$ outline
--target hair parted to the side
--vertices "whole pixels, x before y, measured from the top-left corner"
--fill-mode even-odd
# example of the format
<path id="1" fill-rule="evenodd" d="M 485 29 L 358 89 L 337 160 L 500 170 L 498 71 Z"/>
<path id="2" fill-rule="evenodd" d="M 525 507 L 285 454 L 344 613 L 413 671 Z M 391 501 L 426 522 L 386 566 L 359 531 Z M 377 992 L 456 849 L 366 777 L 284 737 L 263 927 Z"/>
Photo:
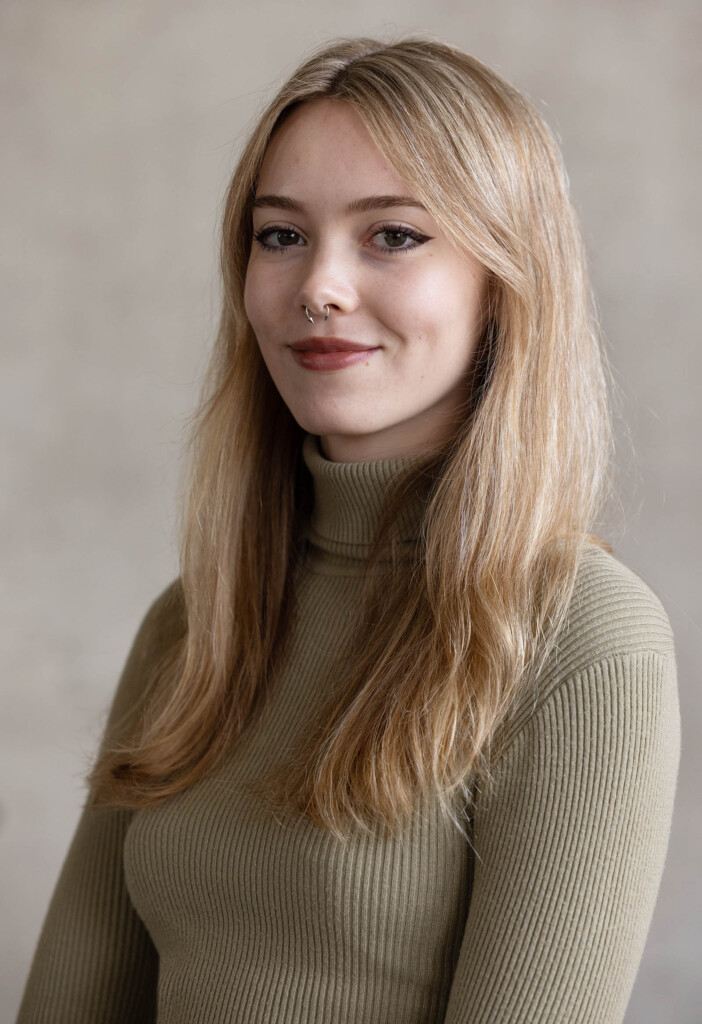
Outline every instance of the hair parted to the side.
<path id="1" fill-rule="evenodd" d="M 345 674 L 339 697 L 320 714 L 317 731 L 260 786 L 266 797 L 342 837 L 353 826 L 368 828 L 374 820 L 395 832 L 411 814 L 420 793 L 438 796 L 442 810 L 460 827 L 472 779 L 490 780 L 491 743 L 525 682 L 550 654 L 566 614 L 582 552 L 607 486 L 612 446 L 606 375 L 581 238 L 558 145 L 541 115 L 522 94 L 476 58 L 431 39 L 411 37 L 392 43 L 346 38 L 318 50 L 295 71 L 260 117 L 239 160 L 227 194 L 221 241 L 223 304 L 217 340 L 191 437 L 190 481 L 183 507 L 180 581 L 186 627 L 153 668 L 153 691 L 131 728 L 104 746 L 89 777 L 94 804 L 134 807 L 154 804 L 188 787 L 221 761 L 257 710 L 284 657 L 294 601 L 294 580 L 311 483 L 299 456 L 304 435 L 273 385 L 244 311 L 243 289 L 252 236 L 251 205 L 261 164 L 272 133 L 295 105 L 326 96 L 348 103 L 358 112 L 374 140 L 453 243 L 481 260 L 490 281 L 489 321 L 477 359 L 472 402 L 452 441 L 404 480 L 387 512 L 369 563 L 363 620 L 369 627 L 338 669 Z M 422 533 L 407 567 L 382 555 L 396 507 L 419 486 L 427 497 Z"/>

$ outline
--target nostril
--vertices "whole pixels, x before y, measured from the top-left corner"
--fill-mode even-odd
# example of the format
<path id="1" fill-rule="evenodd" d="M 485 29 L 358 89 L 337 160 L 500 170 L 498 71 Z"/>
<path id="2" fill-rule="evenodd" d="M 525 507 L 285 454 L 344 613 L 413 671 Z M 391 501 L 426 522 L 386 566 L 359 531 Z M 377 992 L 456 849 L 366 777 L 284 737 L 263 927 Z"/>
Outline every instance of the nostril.
<path id="1" fill-rule="evenodd" d="M 310 323 L 314 323 L 313 313 L 307 305 L 304 306 L 304 311 L 307 319 Z M 330 312 L 330 308 L 328 304 L 323 305 L 323 318 L 325 321 L 329 319 Z M 322 313 L 319 314 L 321 317 Z"/>

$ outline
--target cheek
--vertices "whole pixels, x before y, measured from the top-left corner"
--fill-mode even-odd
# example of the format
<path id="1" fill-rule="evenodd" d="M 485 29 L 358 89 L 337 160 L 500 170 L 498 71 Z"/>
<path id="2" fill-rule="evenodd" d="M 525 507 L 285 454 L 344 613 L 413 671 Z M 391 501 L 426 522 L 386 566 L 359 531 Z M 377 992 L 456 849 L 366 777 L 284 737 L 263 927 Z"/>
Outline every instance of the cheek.
<path id="1" fill-rule="evenodd" d="M 471 270 L 451 260 L 429 257 L 420 265 L 408 267 L 408 273 L 398 274 L 395 280 L 382 282 L 375 295 L 376 307 L 388 326 L 409 341 L 438 341 L 448 334 L 473 334 L 472 329 L 479 319 L 481 293 L 479 280 Z"/>
<path id="2" fill-rule="evenodd" d="M 270 268 L 264 266 L 253 257 L 248 264 L 244 285 L 244 307 L 249 320 L 255 331 L 269 332 L 276 319 L 276 299 L 280 287 L 270 273 Z"/>
<path id="3" fill-rule="evenodd" d="M 253 259 L 248 266 L 244 284 L 244 306 L 247 317 L 262 348 L 278 339 L 289 315 L 292 300 L 288 281 L 280 271 Z"/>
<path id="4" fill-rule="evenodd" d="M 261 300 L 262 290 L 260 286 L 260 278 L 256 271 L 255 264 L 250 263 L 247 269 L 244 286 L 244 307 L 248 318 L 255 331 L 260 321 L 260 315 L 263 311 L 263 305 Z"/>
<path id="5" fill-rule="evenodd" d="M 432 308 L 435 317 L 445 323 L 448 317 L 458 318 L 464 322 L 472 317 L 480 304 L 480 283 L 472 269 L 467 265 L 454 259 L 442 260 L 435 258 L 428 261 L 429 265 L 422 280 L 416 282 L 413 291 L 415 303 L 427 309 Z"/>
<path id="6" fill-rule="evenodd" d="M 406 341 L 425 333 L 426 327 L 435 317 L 436 299 L 436 283 L 433 268 L 413 265 L 394 268 L 394 273 L 377 275 L 369 280 L 361 292 L 361 300 L 366 302 L 371 312 L 390 331 Z M 398 263 L 407 257 L 395 256 Z"/>

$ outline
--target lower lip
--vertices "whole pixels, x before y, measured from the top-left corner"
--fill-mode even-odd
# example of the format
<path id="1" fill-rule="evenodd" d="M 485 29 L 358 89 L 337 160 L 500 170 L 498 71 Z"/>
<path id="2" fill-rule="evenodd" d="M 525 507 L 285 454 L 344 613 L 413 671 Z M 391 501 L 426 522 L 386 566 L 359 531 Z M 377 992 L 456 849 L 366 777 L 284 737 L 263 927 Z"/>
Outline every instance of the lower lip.
<path id="1" fill-rule="evenodd" d="M 362 350 L 320 353 L 309 351 L 291 349 L 292 354 L 298 364 L 307 369 L 321 371 L 338 370 L 356 363 L 367 361 L 373 352 L 380 350 L 377 348 Z"/>

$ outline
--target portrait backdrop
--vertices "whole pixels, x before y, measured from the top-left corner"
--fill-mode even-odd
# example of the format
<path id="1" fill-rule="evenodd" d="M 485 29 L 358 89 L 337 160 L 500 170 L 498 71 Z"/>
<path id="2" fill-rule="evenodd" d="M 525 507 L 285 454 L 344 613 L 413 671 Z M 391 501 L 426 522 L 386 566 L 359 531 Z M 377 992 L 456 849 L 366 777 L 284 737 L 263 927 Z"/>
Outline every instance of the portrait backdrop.
<path id="1" fill-rule="evenodd" d="M 699 1022 L 702 901 L 699 882 L 702 679 L 700 571 L 700 447 L 699 240 L 702 230 L 699 188 L 700 6 L 691 0 L 618 2 L 365 0 L 353 4 L 215 0 L 123 0 L 119 3 L 35 0 L 6 0 L 0 12 L 3 220 L 0 405 L 2 455 L 2 635 L 0 855 L 0 1020 L 14 1019 L 44 914 L 85 795 L 83 779 L 135 629 L 149 604 L 178 573 L 174 532 L 182 444 L 218 316 L 217 237 L 225 187 L 249 124 L 275 89 L 310 49 L 335 36 L 363 34 L 389 39 L 406 32 L 430 33 L 479 57 L 529 96 L 558 135 L 582 222 L 605 342 L 618 390 L 617 431 L 620 502 L 609 507 L 600 532 L 664 602 L 676 636 L 682 721 L 682 757 L 670 848 L 652 927 L 626 1018 L 628 1024 Z"/>

